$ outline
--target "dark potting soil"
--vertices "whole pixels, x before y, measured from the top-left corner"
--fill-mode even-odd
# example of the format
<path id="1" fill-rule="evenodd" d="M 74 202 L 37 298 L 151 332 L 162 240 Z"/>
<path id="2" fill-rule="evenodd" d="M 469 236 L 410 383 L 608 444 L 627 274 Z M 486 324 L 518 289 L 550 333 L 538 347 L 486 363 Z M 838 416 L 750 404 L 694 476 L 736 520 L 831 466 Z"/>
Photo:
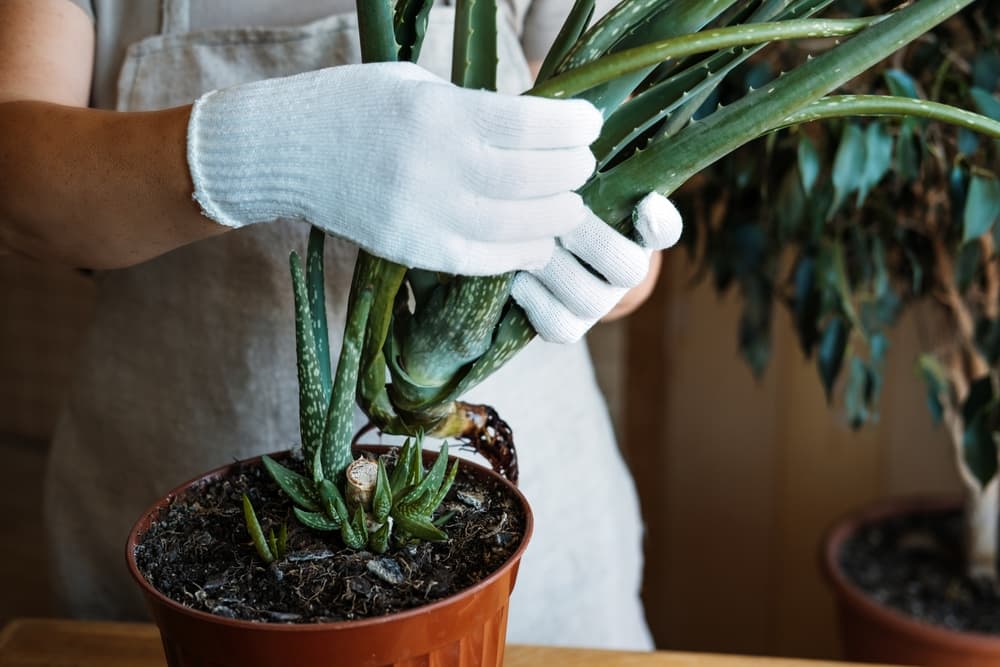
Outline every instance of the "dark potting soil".
<path id="1" fill-rule="evenodd" d="M 965 576 L 962 554 L 962 517 L 958 511 L 940 511 L 898 517 L 865 526 L 843 545 L 840 557 L 840 564 L 848 578 L 878 601 L 919 620 L 961 631 L 1000 634 L 1000 597 L 990 584 Z"/>
<path id="2" fill-rule="evenodd" d="M 135 552 L 138 567 L 150 584 L 171 599 L 198 610 L 236 619 L 288 623 L 328 622 L 380 616 L 426 604 L 465 589 L 495 572 L 518 548 L 525 524 L 519 504 L 494 480 L 485 485 L 462 469 L 435 517 L 453 510 L 454 516 L 442 527 L 450 537 L 447 541 L 400 544 L 393 541 L 385 555 L 343 548 L 338 532 L 318 532 L 304 528 L 292 514 L 292 504 L 260 465 L 244 465 L 234 477 L 205 484 L 172 504 L 147 531 Z M 283 521 L 287 526 L 287 555 L 269 566 L 257 555 L 244 523 L 242 493 L 248 493 L 265 533 L 272 527 L 277 535 Z M 387 454 L 386 463 L 391 471 L 394 454 Z M 296 462 L 288 458 L 283 463 L 295 469 Z"/>

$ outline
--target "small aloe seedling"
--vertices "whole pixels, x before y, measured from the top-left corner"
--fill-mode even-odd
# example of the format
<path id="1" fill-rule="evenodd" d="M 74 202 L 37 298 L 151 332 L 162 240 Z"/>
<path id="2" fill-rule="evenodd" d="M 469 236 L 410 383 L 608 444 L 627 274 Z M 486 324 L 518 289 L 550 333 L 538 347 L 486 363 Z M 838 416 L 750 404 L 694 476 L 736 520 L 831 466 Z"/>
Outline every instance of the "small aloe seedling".
<path id="1" fill-rule="evenodd" d="M 421 439 L 407 439 L 400 452 L 392 474 L 388 473 L 383 459 L 373 460 L 360 458 L 352 462 L 345 471 L 343 491 L 326 478 L 317 483 L 285 467 L 268 457 L 264 457 L 264 464 L 274 479 L 296 504 L 294 511 L 299 521 L 309 528 L 321 531 L 339 531 L 345 546 L 356 549 L 367 548 L 377 553 L 383 553 L 388 549 L 390 537 L 395 533 L 399 539 L 446 540 L 448 535 L 440 528 L 447 516 L 435 521 L 433 515 L 453 484 L 458 468 L 457 460 L 448 470 L 448 444 L 444 444 L 431 468 L 425 471 L 422 462 Z"/>
<path id="2" fill-rule="evenodd" d="M 259 556 L 268 564 L 284 557 L 287 550 L 287 524 L 283 523 L 277 536 L 272 527 L 265 538 L 264 533 L 249 497 L 244 493 L 242 499 L 244 517 L 247 529 L 252 539 Z"/>

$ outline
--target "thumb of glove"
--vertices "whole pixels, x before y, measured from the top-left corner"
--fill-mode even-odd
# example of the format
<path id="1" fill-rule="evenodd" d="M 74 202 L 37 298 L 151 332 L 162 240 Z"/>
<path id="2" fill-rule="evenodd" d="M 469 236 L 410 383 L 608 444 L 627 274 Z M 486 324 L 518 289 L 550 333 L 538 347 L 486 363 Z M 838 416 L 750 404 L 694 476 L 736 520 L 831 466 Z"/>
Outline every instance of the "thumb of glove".
<path id="1" fill-rule="evenodd" d="M 683 228 L 681 215 L 671 201 L 659 193 L 651 192 L 645 196 L 633 210 L 633 226 L 642 246 L 650 250 L 663 250 L 671 247 L 679 241 Z"/>

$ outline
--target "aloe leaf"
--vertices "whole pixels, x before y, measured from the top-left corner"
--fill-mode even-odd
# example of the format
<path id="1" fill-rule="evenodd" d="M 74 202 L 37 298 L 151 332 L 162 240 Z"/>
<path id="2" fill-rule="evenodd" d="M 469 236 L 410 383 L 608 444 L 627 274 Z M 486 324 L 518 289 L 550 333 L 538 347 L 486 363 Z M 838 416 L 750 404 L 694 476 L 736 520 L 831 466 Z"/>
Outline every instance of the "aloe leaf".
<path id="1" fill-rule="evenodd" d="M 369 547 L 374 553 L 383 554 L 388 550 L 388 546 L 390 533 L 390 527 L 388 523 L 383 523 L 381 527 L 370 536 L 369 541 Z"/>
<path id="2" fill-rule="evenodd" d="M 454 280 L 435 289 L 422 309 L 413 315 L 399 314 L 398 335 L 394 343 L 397 347 L 391 357 L 390 367 L 393 382 L 388 392 L 395 406 L 401 409 L 417 409 L 440 401 L 441 395 L 452 388 L 457 374 L 470 363 L 480 358 L 493 343 L 495 329 L 503 313 L 514 274 L 505 275 Z"/>
<path id="3" fill-rule="evenodd" d="M 390 479 L 390 487 L 394 496 L 407 484 L 410 474 L 411 456 L 410 451 L 415 446 L 412 438 L 407 438 L 398 454 L 397 461 Z"/>
<path id="4" fill-rule="evenodd" d="M 447 475 L 438 490 L 423 509 L 425 514 L 431 514 L 443 501 L 453 484 L 458 472 L 459 462 L 456 460 L 452 465 Z"/>
<path id="5" fill-rule="evenodd" d="M 386 362 L 384 351 L 392 322 L 395 299 L 406 273 L 406 267 L 363 253 L 359 256 L 356 271 L 362 281 L 371 285 L 375 295 L 368 318 L 359 365 L 360 371 L 357 399 L 370 417 L 384 429 L 398 428 L 398 417 L 386 391 Z"/>
<path id="6" fill-rule="evenodd" d="M 553 75 L 558 64 L 569 52 L 587 28 L 593 16 L 595 7 L 595 0 L 575 0 L 574 4 L 558 34 L 541 65 L 537 79 L 538 82 L 546 80 Z"/>
<path id="7" fill-rule="evenodd" d="M 316 511 L 320 509 L 313 484 L 308 478 L 287 468 L 265 455 L 262 459 L 262 463 L 272 478 L 294 503 L 308 510 Z"/>
<path id="8" fill-rule="evenodd" d="M 384 522 L 388 516 L 392 505 L 392 494 L 390 484 L 383 460 L 379 458 L 378 463 L 378 468 L 376 486 L 372 503 L 372 512 L 376 521 L 380 522 Z"/>
<path id="9" fill-rule="evenodd" d="M 649 128 L 686 104 L 687 113 L 670 118 L 680 128 L 701 105 L 689 103 L 695 98 L 705 96 L 706 91 L 712 91 L 736 67 L 764 48 L 766 43 L 751 47 L 739 47 L 714 54 L 654 84 L 617 108 L 606 120 L 600 138 L 591 146 L 602 168 L 616 157 L 619 152 Z M 807 0 L 789 5 L 786 0 L 775 0 L 759 7 L 748 20 L 747 24 L 810 16 L 831 4 L 833 0 Z M 669 128 L 665 132 L 672 134 Z"/>
<path id="10" fill-rule="evenodd" d="M 278 558 L 282 558 L 286 555 L 287 551 L 288 532 L 287 531 L 287 523 L 283 522 L 279 531 L 277 541 L 277 548 L 276 555 Z"/>
<path id="11" fill-rule="evenodd" d="M 651 190 L 669 194 L 695 174 L 745 143 L 772 130 L 797 111 L 850 80 L 905 44 L 926 32 L 976 0 L 922 0 L 901 9 L 866 29 L 855 37 L 795 68 L 770 84 L 715 112 L 668 139 L 653 142 L 648 148 L 596 177 L 580 190 L 593 211 L 621 231 L 628 231 L 628 217 L 635 204 Z"/>
<path id="12" fill-rule="evenodd" d="M 244 493 L 242 497 L 243 512 L 246 526 L 255 546 L 259 556 L 268 564 L 272 563 L 276 559 L 269 546 L 249 497 Z"/>
<path id="13" fill-rule="evenodd" d="M 783 119 L 774 129 L 824 119 L 854 116 L 921 117 L 962 127 L 995 138 L 1000 138 L 1000 122 L 979 114 L 941 103 L 905 97 L 872 95 L 839 95 L 825 97 L 810 104 Z"/>
<path id="14" fill-rule="evenodd" d="M 359 364 L 367 319 L 374 297 L 372 286 L 365 284 L 355 284 L 352 301 L 349 305 L 343 341 L 338 363 L 338 369 L 334 382 L 321 449 L 323 474 L 328 479 L 340 479 L 351 459 L 351 441 L 353 425 L 353 412 L 358 382 Z"/>
<path id="15" fill-rule="evenodd" d="M 398 59 L 403 61 L 417 62 L 425 35 L 430 11 L 434 0 L 402 0 L 396 4 L 394 15 L 394 30 L 396 42 L 399 46 Z"/>
<path id="16" fill-rule="evenodd" d="M 447 534 L 424 517 L 418 516 L 410 516 L 402 514 L 395 515 L 396 526 L 402 530 L 414 537 L 419 539 L 431 541 L 443 541 L 448 539 Z"/>
<path id="17" fill-rule="evenodd" d="M 560 73 L 595 60 L 606 54 L 621 37 L 626 30 L 647 19 L 662 6 L 676 0 L 624 0 L 611 9 L 575 42 L 558 64 L 555 71 Z"/>
<path id="18" fill-rule="evenodd" d="M 433 525 L 439 528 L 443 528 L 457 513 L 454 509 L 450 511 L 446 512 L 432 521 Z"/>
<path id="19" fill-rule="evenodd" d="M 734 4 L 738 0 L 676 0 L 656 4 L 652 13 L 637 21 L 628 16 L 633 23 L 627 26 L 610 25 L 612 35 L 618 28 L 624 32 L 606 53 L 613 53 L 641 46 L 652 38 L 661 39 L 695 33 Z M 656 63 L 588 89 L 578 96 L 592 102 L 606 117 L 620 105 L 655 68 Z M 570 69 L 580 66 L 585 62 L 570 62 Z"/>
<path id="20" fill-rule="evenodd" d="M 324 511 L 331 520 L 346 523 L 349 519 L 349 513 L 342 495 L 336 485 L 326 478 L 320 484 L 319 489 Z"/>
<path id="21" fill-rule="evenodd" d="M 340 527 L 340 531 L 342 540 L 347 547 L 355 550 L 363 548 L 367 542 L 367 532 L 364 520 L 364 512 L 359 506 L 352 520 L 343 520 Z M 360 526 L 358 520 L 358 515 L 360 512 Z"/>
<path id="22" fill-rule="evenodd" d="M 340 529 L 341 522 L 339 519 L 329 515 L 316 512 L 309 512 L 293 506 L 293 511 L 298 520 L 307 527 L 314 530 L 323 531 L 335 531 Z"/>
<path id="23" fill-rule="evenodd" d="M 309 296 L 306 285 L 305 276 L 297 253 L 292 252 L 290 256 L 290 267 L 294 293 L 297 369 L 299 388 L 299 405 L 301 438 L 306 460 L 310 461 L 321 446 L 323 437 L 324 419 L 327 403 L 324 399 L 324 393 L 309 302 Z"/>
<path id="24" fill-rule="evenodd" d="M 358 30 L 362 37 L 361 42 L 361 53 L 363 62 L 390 62 L 398 59 L 398 47 L 396 41 L 393 20 L 393 0 L 356 0 L 356 10 L 358 18 Z"/>
<path id="25" fill-rule="evenodd" d="M 408 467 L 409 475 L 407 481 L 407 485 L 415 485 L 419 483 L 424 474 L 422 451 L 422 437 L 418 437 L 415 441 L 415 445 L 410 449 L 410 459 Z"/>
<path id="26" fill-rule="evenodd" d="M 445 472 L 447 468 L 448 456 L 448 443 L 444 442 L 433 465 L 430 470 L 416 486 L 400 499 L 400 504 L 408 504 L 413 503 L 420 497 L 425 495 L 429 492 L 433 495 L 440 485 L 444 477 Z"/>
<path id="27" fill-rule="evenodd" d="M 306 263 L 306 280 L 314 341 L 323 394 L 324 405 L 328 402 L 332 383 L 331 374 L 328 327 L 325 297 L 324 262 L 323 256 L 325 241 L 325 233 L 317 227 L 312 227 L 309 236 Z"/>
<path id="28" fill-rule="evenodd" d="M 268 545 L 271 553 L 275 559 L 280 558 L 280 554 L 276 535 L 274 532 L 273 528 L 268 531 Z"/>
<path id="29" fill-rule="evenodd" d="M 606 56 L 558 75 L 528 91 L 532 95 L 561 98 L 573 97 L 586 90 L 633 72 L 668 61 L 707 52 L 774 41 L 807 38 L 827 38 L 854 34 L 879 21 L 882 17 L 859 19 L 794 19 L 776 22 L 767 22 L 720 28 L 667 39 Z"/>
<path id="30" fill-rule="evenodd" d="M 497 50 L 497 30 L 496 21 L 497 9 L 495 0 L 457 0 L 455 7 L 455 29 L 453 43 L 452 70 L 452 83 L 463 87 L 496 90 Z"/>

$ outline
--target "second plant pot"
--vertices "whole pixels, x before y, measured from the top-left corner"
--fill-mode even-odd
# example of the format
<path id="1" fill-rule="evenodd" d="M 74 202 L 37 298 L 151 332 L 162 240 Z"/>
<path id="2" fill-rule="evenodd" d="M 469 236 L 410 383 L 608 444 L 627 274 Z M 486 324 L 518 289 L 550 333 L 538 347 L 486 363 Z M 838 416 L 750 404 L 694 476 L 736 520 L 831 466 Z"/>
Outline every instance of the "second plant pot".
<path id="1" fill-rule="evenodd" d="M 978 633 L 957 631 L 918 620 L 880 603 L 851 581 L 841 566 L 840 559 L 845 543 L 864 526 L 910 515 L 960 509 L 960 500 L 945 498 L 907 498 L 881 501 L 843 518 L 834 524 L 824 539 L 821 557 L 823 570 L 835 597 L 845 658 L 852 661 L 885 663 L 929 667 L 1000 667 L 1000 637 Z"/>
<path id="2" fill-rule="evenodd" d="M 200 485 L 232 475 L 237 465 L 253 464 L 260 459 L 218 468 L 171 491 L 145 512 L 131 531 L 125 554 L 131 574 L 141 588 L 160 632 L 169 667 L 315 667 L 319 665 L 348 665 L 355 667 L 431 664 L 446 667 L 498 666 L 503 663 L 509 597 L 515 582 L 518 565 L 532 533 L 532 514 L 524 496 L 508 480 L 483 467 L 462 459 L 461 468 L 477 479 L 498 482 L 515 498 L 524 515 L 524 531 L 517 549 L 500 568 L 478 583 L 446 598 L 424 606 L 379 617 L 328 623 L 300 624 L 263 623 L 232 619 L 194 610 L 167 597 L 150 585 L 137 566 L 134 552 L 148 528 L 175 499 L 196 491 Z M 366 452 L 383 453 L 387 447 L 365 446 Z M 426 464 L 434 453 L 424 453 Z"/>

